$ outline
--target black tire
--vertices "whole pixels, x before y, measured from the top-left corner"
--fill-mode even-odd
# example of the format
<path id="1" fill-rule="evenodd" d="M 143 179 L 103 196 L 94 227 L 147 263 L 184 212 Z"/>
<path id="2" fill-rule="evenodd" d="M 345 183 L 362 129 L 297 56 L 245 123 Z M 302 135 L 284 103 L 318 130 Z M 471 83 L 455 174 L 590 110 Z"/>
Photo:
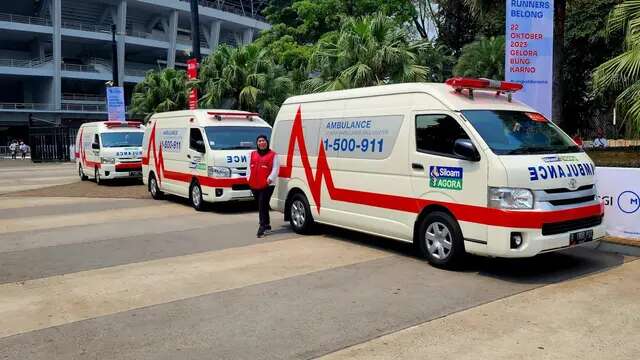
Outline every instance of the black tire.
<path id="1" fill-rule="evenodd" d="M 84 173 L 82 166 L 82 164 L 79 164 L 78 171 L 79 176 L 81 181 L 86 181 L 88 178 Z"/>
<path id="2" fill-rule="evenodd" d="M 98 170 L 97 166 L 94 171 L 94 178 L 97 185 L 103 185 L 103 181 L 100 178 L 99 168 Z"/>
<path id="3" fill-rule="evenodd" d="M 315 223 L 307 198 L 302 194 L 298 193 L 292 196 L 288 209 L 289 214 L 288 215 L 289 221 L 292 228 L 296 233 L 303 234 L 309 234 L 314 229 Z"/>
<path id="4" fill-rule="evenodd" d="M 426 259 L 434 266 L 442 268 L 455 268 L 460 262 L 465 255 L 464 242 L 462 232 L 457 221 L 449 214 L 437 211 L 429 214 L 424 218 L 419 227 L 418 242 L 418 250 L 421 256 Z M 427 239 L 427 231 L 431 235 Z"/>
<path id="5" fill-rule="evenodd" d="M 159 200 L 163 199 L 164 195 L 162 191 L 159 188 L 157 180 L 154 174 L 152 172 L 150 175 L 149 173 L 148 184 L 148 190 L 150 193 L 153 199 L 158 200 Z"/>
<path id="6" fill-rule="evenodd" d="M 197 211 L 202 211 L 206 210 L 206 205 L 203 199 L 202 195 L 202 191 L 200 186 L 197 180 L 194 180 L 191 184 L 189 191 L 189 197 L 192 207 Z"/>

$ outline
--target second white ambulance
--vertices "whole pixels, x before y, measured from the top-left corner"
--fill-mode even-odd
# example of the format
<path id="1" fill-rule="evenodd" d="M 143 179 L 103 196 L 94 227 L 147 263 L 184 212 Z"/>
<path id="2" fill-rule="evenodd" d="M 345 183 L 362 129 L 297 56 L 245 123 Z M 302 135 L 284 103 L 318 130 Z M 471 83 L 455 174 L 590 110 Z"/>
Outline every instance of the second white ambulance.
<path id="1" fill-rule="evenodd" d="M 511 93 L 520 89 L 523 85 L 482 79 L 453 78 L 443 84 L 422 83 L 390 85 L 291 97 L 283 104 L 275 122 L 271 142 L 283 165 L 270 206 L 284 213 L 295 231 L 305 234 L 315 222 L 334 225 L 416 244 L 423 256 L 436 266 L 450 266 L 460 260 L 465 252 L 495 257 L 527 257 L 597 240 L 606 234 L 602 225 L 603 209 L 595 187 L 593 162 L 566 134 L 536 111 L 511 99 Z"/>
<path id="2" fill-rule="evenodd" d="M 188 110 L 154 114 L 150 119 L 144 135 L 142 164 L 143 180 L 154 199 L 160 199 L 165 192 L 190 199 L 195 210 L 205 209 L 205 202 L 220 202 L 236 200 L 251 200 L 252 196 L 246 178 L 246 171 L 251 151 L 255 149 L 256 138 L 260 135 L 270 136 L 272 127 L 255 113 L 229 110 Z"/>

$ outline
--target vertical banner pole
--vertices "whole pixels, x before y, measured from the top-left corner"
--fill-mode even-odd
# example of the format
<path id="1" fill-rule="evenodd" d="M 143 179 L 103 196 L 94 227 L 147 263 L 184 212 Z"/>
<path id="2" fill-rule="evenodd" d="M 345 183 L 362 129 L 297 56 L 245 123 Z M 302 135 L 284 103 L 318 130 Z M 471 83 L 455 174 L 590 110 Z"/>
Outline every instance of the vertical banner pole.
<path id="1" fill-rule="evenodd" d="M 523 90 L 514 94 L 514 98 L 530 106 L 552 121 L 553 73 L 554 0 L 529 1 L 517 0 L 507 0 L 506 9 L 505 64 L 505 80 L 524 84 Z"/>

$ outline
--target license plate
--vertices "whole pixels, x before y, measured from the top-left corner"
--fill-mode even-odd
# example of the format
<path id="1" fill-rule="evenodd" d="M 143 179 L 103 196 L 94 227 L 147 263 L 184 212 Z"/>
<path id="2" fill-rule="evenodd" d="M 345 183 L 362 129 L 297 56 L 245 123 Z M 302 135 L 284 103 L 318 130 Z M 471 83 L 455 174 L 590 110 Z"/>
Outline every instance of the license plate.
<path id="1" fill-rule="evenodd" d="M 131 171 L 130 173 L 129 171 L 129 176 L 134 177 L 140 177 L 142 176 L 142 172 L 140 171 Z"/>
<path id="2" fill-rule="evenodd" d="M 573 245 L 579 244 L 591 241 L 593 240 L 593 230 L 584 230 L 586 231 L 582 231 L 570 234 L 570 244 Z"/>

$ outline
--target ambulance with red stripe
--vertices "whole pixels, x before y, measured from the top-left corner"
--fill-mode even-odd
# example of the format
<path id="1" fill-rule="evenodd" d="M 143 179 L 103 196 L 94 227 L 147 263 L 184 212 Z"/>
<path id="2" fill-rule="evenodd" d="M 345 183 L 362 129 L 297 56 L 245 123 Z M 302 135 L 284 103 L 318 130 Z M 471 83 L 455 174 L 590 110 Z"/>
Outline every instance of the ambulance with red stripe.
<path id="1" fill-rule="evenodd" d="M 160 199 L 166 193 L 190 199 L 192 206 L 197 210 L 204 210 L 207 203 L 253 199 L 246 177 L 246 171 L 251 151 L 256 148 L 256 138 L 260 135 L 270 136 L 272 127 L 255 113 L 229 110 L 188 110 L 153 114 L 149 121 L 144 136 L 142 165 L 143 179 L 153 199 Z"/>
<path id="2" fill-rule="evenodd" d="M 82 181 L 92 177 L 99 186 L 105 180 L 128 178 L 141 178 L 142 174 L 141 167 L 142 147 L 142 140 L 144 132 L 144 127 L 140 122 L 130 121 L 106 121 L 86 123 L 82 124 L 77 134 L 75 146 L 75 156 L 79 175 Z"/>
<path id="3" fill-rule="evenodd" d="M 444 84 L 426 83 L 397 84 L 290 97 L 282 106 L 275 122 L 271 140 L 272 147 L 279 154 L 281 167 L 271 206 L 282 212 L 296 232 L 307 233 L 315 223 L 323 223 L 413 243 L 432 264 L 445 267 L 454 265 L 467 253 L 498 257 L 528 257 L 581 244 L 592 243 L 606 234 L 602 225 L 603 206 L 599 199 L 594 179 L 594 163 L 562 130 L 531 108 L 512 99 L 512 94 L 522 88 L 521 84 L 482 79 L 452 78 Z"/>

